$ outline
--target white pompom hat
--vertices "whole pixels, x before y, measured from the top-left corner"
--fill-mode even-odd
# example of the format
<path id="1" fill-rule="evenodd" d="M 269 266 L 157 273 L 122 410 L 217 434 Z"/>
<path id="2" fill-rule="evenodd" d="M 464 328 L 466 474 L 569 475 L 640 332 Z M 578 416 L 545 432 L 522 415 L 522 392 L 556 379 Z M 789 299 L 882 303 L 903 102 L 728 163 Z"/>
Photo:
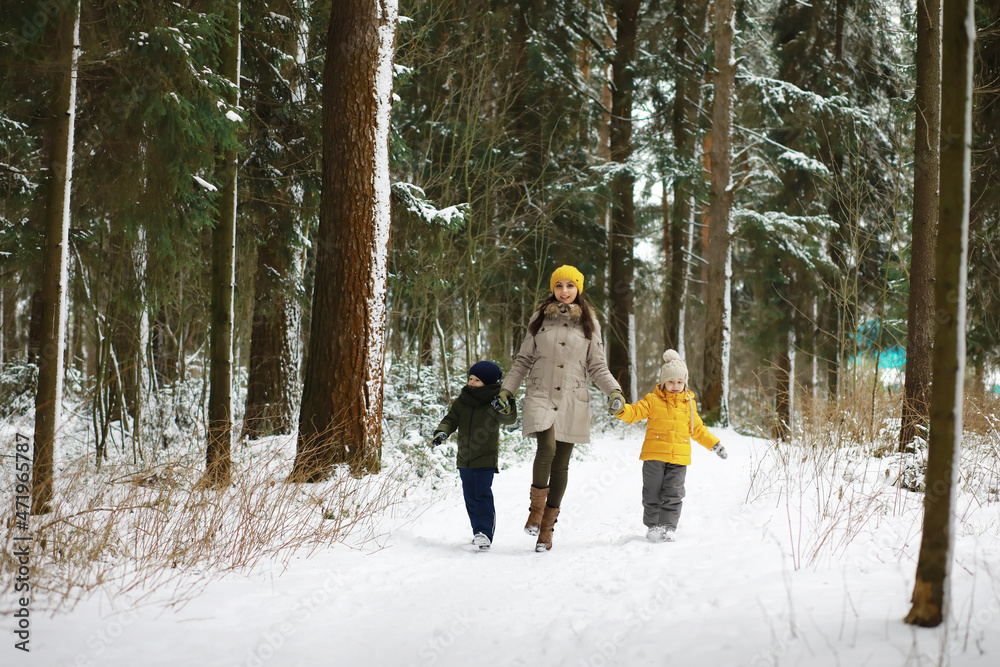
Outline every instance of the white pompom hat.
<path id="1" fill-rule="evenodd" d="M 681 358 L 678 352 L 672 349 L 667 349 L 662 356 L 664 362 L 661 367 L 659 380 L 661 384 L 665 384 L 668 380 L 681 379 L 687 384 L 689 377 L 688 369 L 685 363 Z"/>

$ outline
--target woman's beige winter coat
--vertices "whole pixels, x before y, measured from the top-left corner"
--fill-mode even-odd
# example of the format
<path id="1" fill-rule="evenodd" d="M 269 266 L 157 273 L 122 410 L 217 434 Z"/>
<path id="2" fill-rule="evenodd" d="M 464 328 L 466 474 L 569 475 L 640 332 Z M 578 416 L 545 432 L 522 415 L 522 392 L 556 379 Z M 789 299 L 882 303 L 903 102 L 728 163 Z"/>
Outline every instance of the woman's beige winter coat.
<path id="1" fill-rule="evenodd" d="M 607 367 L 601 339 L 600 327 L 595 318 L 594 331 L 590 340 L 585 337 L 581 321 L 580 306 L 552 303 L 545 310 L 545 319 L 536 336 L 528 333 L 501 387 L 516 395 L 518 389 L 525 381 L 525 393 L 522 405 L 522 433 L 528 437 L 555 426 L 555 440 L 572 443 L 586 443 L 590 441 L 590 405 L 587 382 L 591 380 L 607 395 L 621 388 Z M 538 317 L 537 311 L 531 321 Z"/>

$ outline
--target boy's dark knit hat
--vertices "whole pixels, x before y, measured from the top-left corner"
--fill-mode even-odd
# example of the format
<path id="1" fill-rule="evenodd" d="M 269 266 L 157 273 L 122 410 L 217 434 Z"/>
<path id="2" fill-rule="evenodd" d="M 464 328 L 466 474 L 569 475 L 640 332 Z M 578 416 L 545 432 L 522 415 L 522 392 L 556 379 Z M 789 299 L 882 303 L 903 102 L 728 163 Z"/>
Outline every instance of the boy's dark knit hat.
<path id="1" fill-rule="evenodd" d="M 490 385 L 500 382 L 502 375 L 502 371 L 498 365 L 489 361 L 479 361 L 470 368 L 468 374 L 470 376 L 474 375 L 482 381 L 484 385 Z"/>

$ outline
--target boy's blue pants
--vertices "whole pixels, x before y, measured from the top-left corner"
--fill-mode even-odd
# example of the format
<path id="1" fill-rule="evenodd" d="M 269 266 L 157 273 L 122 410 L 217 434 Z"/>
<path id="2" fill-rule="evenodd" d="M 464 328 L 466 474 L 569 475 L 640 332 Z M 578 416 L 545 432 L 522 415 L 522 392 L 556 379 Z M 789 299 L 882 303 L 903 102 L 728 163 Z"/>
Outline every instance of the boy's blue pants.
<path id="1" fill-rule="evenodd" d="M 466 508 L 471 522 L 473 533 L 483 533 L 492 541 L 494 536 L 495 522 L 495 509 L 492 488 L 493 479 L 496 469 L 490 466 L 489 468 L 459 468 Z"/>

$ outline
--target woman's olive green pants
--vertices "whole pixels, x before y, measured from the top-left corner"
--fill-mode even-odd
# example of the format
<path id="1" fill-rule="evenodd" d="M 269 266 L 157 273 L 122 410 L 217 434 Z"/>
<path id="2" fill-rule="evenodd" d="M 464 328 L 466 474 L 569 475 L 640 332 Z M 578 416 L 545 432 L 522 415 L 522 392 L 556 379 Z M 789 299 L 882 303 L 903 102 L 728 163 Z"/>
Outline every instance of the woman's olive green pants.
<path id="1" fill-rule="evenodd" d="M 546 503 L 549 507 L 559 508 L 567 485 L 569 464 L 574 444 L 555 440 L 554 426 L 544 431 L 536 434 L 537 446 L 533 467 L 533 478 L 532 485 L 538 488 L 549 488 Z"/>

